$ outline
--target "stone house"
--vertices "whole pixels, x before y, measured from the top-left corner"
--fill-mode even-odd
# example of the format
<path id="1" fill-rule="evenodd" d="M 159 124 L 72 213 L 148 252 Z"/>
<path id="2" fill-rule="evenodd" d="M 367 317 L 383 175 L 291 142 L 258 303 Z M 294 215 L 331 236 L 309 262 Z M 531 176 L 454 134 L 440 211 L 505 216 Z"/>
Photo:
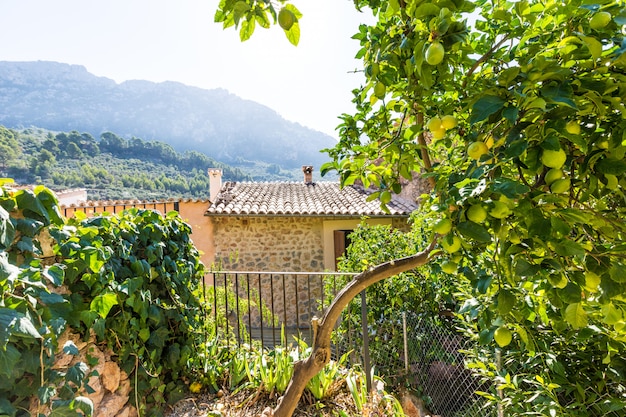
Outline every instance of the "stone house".
<path id="1" fill-rule="evenodd" d="M 312 177 L 313 166 L 303 166 L 304 178 L 302 182 L 226 182 L 222 184 L 220 169 L 209 170 L 210 182 L 210 202 L 205 214 L 208 221 L 208 230 L 212 240 L 209 251 L 209 257 L 213 264 L 224 270 L 243 271 L 293 271 L 312 272 L 335 271 L 336 259 L 345 251 L 348 234 L 364 221 L 371 225 L 388 224 L 395 228 L 407 229 L 409 214 L 418 207 L 414 200 L 395 197 L 388 205 L 388 213 L 382 209 L 378 200 L 366 201 L 371 193 L 359 186 L 349 186 L 341 188 L 338 182 L 313 182 Z"/>

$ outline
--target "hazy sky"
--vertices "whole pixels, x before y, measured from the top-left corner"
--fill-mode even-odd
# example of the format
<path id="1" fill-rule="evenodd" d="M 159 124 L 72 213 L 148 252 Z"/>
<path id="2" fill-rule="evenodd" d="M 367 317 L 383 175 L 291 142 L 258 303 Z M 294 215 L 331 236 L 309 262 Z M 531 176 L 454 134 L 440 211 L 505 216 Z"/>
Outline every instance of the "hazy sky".
<path id="1" fill-rule="evenodd" d="M 157 82 L 174 81 L 207 89 L 223 88 L 243 98 L 253 100 L 270 107 L 287 119 L 335 136 L 335 127 L 340 123 L 336 116 L 352 110 L 351 90 L 361 84 L 363 74 L 351 72 L 359 67 L 359 62 L 353 59 L 360 45 L 350 37 L 357 32 L 359 23 L 371 19 L 370 14 L 361 14 L 356 11 L 351 0 L 292 0 L 305 16 L 300 20 L 301 38 L 299 47 L 292 47 L 278 26 L 266 31 L 258 26 L 252 39 L 241 44 L 237 30 L 223 30 L 221 25 L 213 22 L 217 0 L 0 0 L 0 61 L 30 61 L 43 60 L 82 65 L 91 73 L 120 81 L 139 79 Z"/>

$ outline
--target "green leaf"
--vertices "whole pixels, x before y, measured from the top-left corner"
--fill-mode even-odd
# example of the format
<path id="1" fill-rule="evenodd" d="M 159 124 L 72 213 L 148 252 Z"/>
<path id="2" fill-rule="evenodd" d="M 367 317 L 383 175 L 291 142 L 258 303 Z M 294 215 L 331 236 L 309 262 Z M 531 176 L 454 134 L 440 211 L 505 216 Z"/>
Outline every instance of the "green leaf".
<path id="1" fill-rule="evenodd" d="M 611 266 L 609 270 L 609 274 L 612 280 L 618 283 L 622 283 L 626 282 L 626 265 L 616 262 L 614 262 Z"/>
<path id="2" fill-rule="evenodd" d="M 491 242 L 491 235 L 488 230 L 484 227 L 480 225 L 470 221 L 466 222 L 462 222 L 457 225 L 457 230 L 462 234 L 467 237 L 480 242 Z"/>
<path id="3" fill-rule="evenodd" d="M 581 303 L 574 303 L 567 306 L 564 316 L 565 320 L 575 329 L 580 329 L 587 326 L 588 322 L 587 315 Z"/>
<path id="4" fill-rule="evenodd" d="M 112 307 L 118 304 L 117 295 L 114 293 L 107 293 L 95 296 L 90 305 L 90 309 L 95 312 L 99 314 L 101 318 L 106 318 Z"/>
<path id="5" fill-rule="evenodd" d="M 563 104 L 574 109 L 578 108 L 572 98 L 574 94 L 572 88 L 569 84 L 565 83 L 552 83 L 552 84 L 545 86 L 541 89 L 541 93 L 543 97 L 551 101 L 556 103 Z"/>
<path id="6" fill-rule="evenodd" d="M 82 396 L 78 396 L 73 399 L 71 406 L 75 410 L 77 409 L 82 411 L 85 417 L 89 417 L 93 415 L 93 408 L 94 406 L 92 400 L 87 397 Z"/>
<path id="7" fill-rule="evenodd" d="M 66 373 L 65 378 L 67 382 L 72 382 L 78 386 L 81 386 L 84 379 L 89 371 L 89 368 L 85 362 L 79 362 L 69 368 Z"/>
<path id="8" fill-rule="evenodd" d="M 33 214 L 35 217 L 44 222 L 45 226 L 46 225 L 50 224 L 50 218 L 48 212 L 46 208 L 33 192 L 29 190 L 21 190 L 20 192 L 16 193 L 15 198 L 19 208 L 23 210 L 25 217 L 29 217 L 29 213 Z"/>
<path id="9" fill-rule="evenodd" d="M 610 174 L 618 176 L 626 172 L 626 161 L 607 158 L 605 158 L 598 161 L 595 165 L 595 170 L 599 173 L 606 174 Z"/>
<path id="10" fill-rule="evenodd" d="M 21 356 L 19 350 L 12 344 L 7 344 L 4 348 L 0 348 L 0 376 L 4 375 L 8 378 L 12 377 L 13 370 L 15 366 L 18 362 Z"/>
<path id="11" fill-rule="evenodd" d="M 4 250 L 8 248 L 11 244 L 15 236 L 15 229 L 11 221 L 9 213 L 0 205 L 0 250 Z"/>
<path id="12" fill-rule="evenodd" d="M 247 40 L 251 37 L 254 32 L 256 24 L 256 20 L 254 19 L 245 19 L 241 25 L 240 32 L 240 41 L 243 41 L 242 42 Z"/>
<path id="13" fill-rule="evenodd" d="M 598 40 L 593 37 L 589 36 L 580 36 L 580 38 L 587 47 L 593 59 L 596 60 L 600 59 L 602 55 L 602 44 Z"/>
<path id="14" fill-rule="evenodd" d="M 300 36 L 300 32 L 299 23 L 296 21 L 291 27 L 288 31 L 284 31 L 287 38 L 292 45 L 297 46 L 299 42 Z"/>
<path id="15" fill-rule="evenodd" d="M 470 123 L 474 124 L 483 120 L 502 109 L 506 101 L 497 96 L 487 95 L 482 97 L 476 102 L 472 108 L 472 113 L 470 119 Z"/>
<path id="16" fill-rule="evenodd" d="M 62 285 L 64 281 L 65 273 L 65 268 L 61 265 L 56 264 L 45 268 L 41 275 L 57 287 Z"/>
<path id="17" fill-rule="evenodd" d="M 77 355 L 80 353 L 77 347 L 74 343 L 73 341 L 69 340 L 64 344 L 63 348 L 63 352 L 66 354 L 73 355 Z"/>
<path id="18" fill-rule="evenodd" d="M 519 182 L 506 178 L 502 177 L 500 178 L 496 178 L 493 183 L 492 188 L 494 192 L 502 194 L 508 198 L 512 199 L 517 198 L 521 195 L 525 194 L 530 191 L 529 187 Z"/>
<path id="19" fill-rule="evenodd" d="M 33 322 L 23 314 L 12 309 L 8 308 L 0 307 L 0 341 L 7 340 L 10 335 L 30 338 L 41 339 L 42 337 L 37 330 Z"/>
<path id="20" fill-rule="evenodd" d="M 554 244 L 554 249 L 557 254 L 561 256 L 567 256 L 565 257 L 574 256 L 584 256 L 586 252 L 582 246 L 576 242 L 566 239 Z"/>

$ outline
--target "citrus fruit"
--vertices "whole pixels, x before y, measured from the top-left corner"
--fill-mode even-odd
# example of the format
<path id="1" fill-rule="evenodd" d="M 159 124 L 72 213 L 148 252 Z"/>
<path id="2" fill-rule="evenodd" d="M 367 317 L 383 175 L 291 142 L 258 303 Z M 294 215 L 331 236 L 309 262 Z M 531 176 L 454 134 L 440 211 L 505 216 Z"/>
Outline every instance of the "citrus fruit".
<path id="1" fill-rule="evenodd" d="M 431 131 L 435 130 L 439 130 L 443 128 L 442 123 L 442 119 L 437 116 L 435 116 L 428 121 L 426 125 L 427 129 Z"/>
<path id="2" fill-rule="evenodd" d="M 445 235 L 451 231 L 452 227 L 452 223 L 450 219 L 441 219 L 434 225 L 433 230 L 436 233 L 440 235 Z"/>
<path id="3" fill-rule="evenodd" d="M 557 151 L 551 150 L 544 150 L 541 157 L 541 162 L 546 166 L 550 168 L 561 168 L 564 164 L 567 157 L 566 153 L 561 149 L 555 150 Z"/>
<path id="4" fill-rule="evenodd" d="M 457 121 L 455 117 L 451 115 L 447 115 L 441 118 L 441 126 L 445 129 L 447 130 L 452 129 L 457 126 Z"/>
<path id="5" fill-rule="evenodd" d="M 576 135 L 580 134 L 581 129 L 580 124 L 576 121 L 571 120 L 567 123 L 565 127 L 567 132 L 571 134 Z"/>
<path id="6" fill-rule="evenodd" d="M 487 212 L 483 206 L 479 204 L 475 204 L 470 206 L 466 214 L 468 219 L 475 223 L 482 223 L 486 220 L 487 216 Z"/>
<path id="7" fill-rule="evenodd" d="M 442 271 L 448 274 L 451 274 L 456 272 L 458 267 L 458 265 L 454 262 L 450 260 L 447 260 L 442 262 L 441 267 Z"/>
<path id="8" fill-rule="evenodd" d="M 374 95 L 380 99 L 384 98 L 386 91 L 386 87 L 383 83 L 379 82 L 375 84 L 374 89 Z"/>
<path id="9" fill-rule="evenodd" d="M 445 49 L 440 42 L 434 42 L 429 45 L 426 51 L 425 56 L 426 62 L 431 65 L 437 65 L 441 63 L 444 57 L 445 53 Z"/>
<path id="10" fill-rule="evenodd" d="M 468 150 L 467 150 L 469 157 L 475 160 L 479 160 L 482 156 L 488 153 L 488 148 L 486 144 L 482 142 L 473 142 L 468 146 Z"/>
<path id="11" fill-rule="evenodd" d="M 493 203 L 494 207 L 490 209 L 489 214 L 493 217 L 498 219 L 502 219 L 507 217 L 511 214 L 511 210 L 507 204 L 501 201 L 494 201 Z"/>
<path id="12" fill-rule="evenodd" d="M 557 168 L 551 168 L 546 174 L 544 179 L 545 179 L 546 184 L 550 185 L 551 184 L 557 180 L 561 179 L 563 176 L 563 172 L 561 169 Z"/>
<path id="13" fill-rule="evenodd" d="M 431 131 L 432 137 L 437 140 L 441 139 L 446 136 L 445 135 L 446 132 L 445 129 L 441 128 L 440 129 L 436 129 Z"/>
<path id="14" fill-rule="evenodd" d="M 610 21 L 611 21 L 612 17 L 610 13 L 605 11 L 601 11 L 594 14 L 591 18 L 589 22 L 590 27 L 595 30 L 601 29 L 607 26 Z"/>
<path id="15" fill-rule="evenodd" d="M 282 28 L 286 31 L 290 30 L 293 25 L 296 21 L 296 17 L 292 11 L 285 8 L 282 8 L 279 13 L 278 16 L 278 22 L 281 27 Z"/>
<path id="16" fill-rule="evenodd" d="M 461 249 L 461 239 L 456 236 L 452 236 L 447 238 L 442 239 L 441 244 L 444 250 L 448 253 L 454 253 Z"/>
<path id="17" fill-rule="evenodd" d="M 488 149 L 491 149 L 494 145 L 494 139 L 492 135 L 488 135 L 484 142 Z"/>
<path id="18" fill-rule="evenodd" d="M 561 179 L 554 181 L 550 186 L 550 191 L 553 193 L 558 194 L 567 192 L 570 189 L 571 183 L 570 179 Z"/>
<path id="19" fill-rule="evenodd" d="M 494 339 L 496 342 L 500 347 L 504 347 L 510 344 L 512 340 L 512 332 L 505 326 L 499 326 L 494 333 Z"/>

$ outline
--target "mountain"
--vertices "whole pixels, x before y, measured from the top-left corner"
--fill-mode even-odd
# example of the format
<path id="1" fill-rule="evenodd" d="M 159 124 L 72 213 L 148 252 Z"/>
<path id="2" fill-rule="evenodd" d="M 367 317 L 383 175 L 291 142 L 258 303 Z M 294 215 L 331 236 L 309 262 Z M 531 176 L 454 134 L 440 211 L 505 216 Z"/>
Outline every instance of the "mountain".
<path id="1" fill-rule="evenodd" d="M 330 136 L 286 120 L 269 108 L 252 101 L 244 100 L 222 89 L 205 90 L 175 82 L 126 81 L 120 84 L 110 79 L 93 75 L 82 66 L 43 61 L 31 62 L 12 62 L 0 61 L 0 125 L 16 129 L 35 127 L 64 132 L 76 131 L 89 133 L 96 137 L 105 132 L 113 132 L 124 138 L 136 137 L 145 140 L 158 140 L 168 144 L 178 151 L 195 150 L 218 160 L 235 165 L 247 161 L 260 161 L 281 166 L 287 169 L 312 164 L 318 167 L 329 158 L 319 150 L 334 146 L 335 140 Z"/>

